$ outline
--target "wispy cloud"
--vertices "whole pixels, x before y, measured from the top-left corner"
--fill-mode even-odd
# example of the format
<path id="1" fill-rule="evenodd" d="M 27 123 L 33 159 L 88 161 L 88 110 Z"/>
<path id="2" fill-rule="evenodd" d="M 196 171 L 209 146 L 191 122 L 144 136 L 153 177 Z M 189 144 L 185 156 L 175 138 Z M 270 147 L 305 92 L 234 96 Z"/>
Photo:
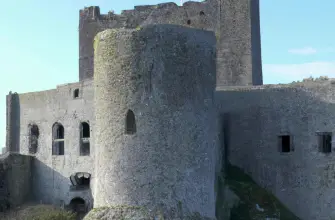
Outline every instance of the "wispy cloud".
<path id="1" fill-rule="evenodd" d="M 303 48 L 289 49 L 288 52 L 293 54 L 304 55 L 309 55 L 317 53 L 317 50 L 315 48 L 309 47 L 305 47 Z"/>
<path id="2" fill-rule="evenodd" d="M 321 61 L 317 62 L 313 62 L 298 64 L 263 64 L 263 72 L 270 78 L 276 78 L 285 79 L 285 81 L 289 81 L 302 80 L 303 78 L 307 78 L 311 76 L 315 77 L 326 76 L 330 78 L 335 78 L 335 61 Z"/>

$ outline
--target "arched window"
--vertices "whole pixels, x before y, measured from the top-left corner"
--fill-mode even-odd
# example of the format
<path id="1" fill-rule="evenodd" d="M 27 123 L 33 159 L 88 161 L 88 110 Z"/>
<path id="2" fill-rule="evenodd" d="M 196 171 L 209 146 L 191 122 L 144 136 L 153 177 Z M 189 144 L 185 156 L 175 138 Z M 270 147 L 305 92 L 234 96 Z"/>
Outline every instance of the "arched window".
<path id="1" fill-rule="evenodd" d="M 86 122 L 82 122 L 80 126 L 80 156 L 89 156 L 90 154 L 90 125 Z"/>
<path id="2" fill-rule="evenodd" d="M 59 123 L 55 123 L 52 128 L 53 138 L 52 155 L 64 155 L 64 129 L 63 125 Z"/>
<path id="3" fill-rule="evenodd" d="M 90 182 L 91 174 L 86 172 L 78 172 L 74 174 L 73 173 L 70 177 L 70 180 L 72 184 L 72 189 L 79 189 L 83 188 L 88 187 L 90 186 Z"/>
<path id="4" fill-rule="evenodd" d="M 126 116 L 125 129 L 125 133 L 128 134 L 132 134 L 136 133 L 136 123 L 135 116 L 132 110 L 128 110 Z"/>
<path id="5" fill-rule="evenodd" d="M 29 132 L 29 153 L 34 154 L 37 152 L 38 144 L 39 133 L 39 129 L 37 125 L 35 124 L 31 124 L 28 126 Z"/>

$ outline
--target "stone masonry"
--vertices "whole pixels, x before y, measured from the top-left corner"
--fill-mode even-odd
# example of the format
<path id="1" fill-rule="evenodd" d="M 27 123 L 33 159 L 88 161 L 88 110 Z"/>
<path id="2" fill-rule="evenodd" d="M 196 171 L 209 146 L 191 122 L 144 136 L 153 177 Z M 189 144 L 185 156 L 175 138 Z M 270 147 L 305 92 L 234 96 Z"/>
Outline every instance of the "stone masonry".
<path id="1" fill-rule="evenodd" d="M 266 188 L 303 220 L 331 220 L 335 215 L 334 173 L 333 136 L 335 124 L 332 120 L 332 105 L 335 100 L 334 81 L 326 78 L 283 85 L 263 85 L 262 76 L 259 13 L 259 0 L 209 0 L 202 2 L 186 2 L 182 7 L 170 2 L 153 6 L 137 6 L 132 10 L 125 10 L 119 15 L 113 13 L 101 14 L 99 7 L 93 6 L 80 10 L 79 25 L 79 82 L 62 85 L 50 90 L 20 94 L 11 91 L 7 96 L 7 125 L 6 152 L 0 160 L 0 174 L 2 182 L 0 193 L 0 207 L 16 206 L 30 200 L 35 202 L 70 207 L 77 207 L 85 213 L 95 207 L 93 220 L 108 213 L 115 218 L 122 213 L 134 219 L 207 219 L 216 219 L 215 204 L 218 198 L 218 174 L 228 162 L 243 169 L 260 185 Z M 19 190 L 13 191 L 12 186 Z"/>
<path id="2" fill-rule="evenodd" d="M 31 192 L 32 173 L 31 167 L 33 158 L 29 156 L 14 153 L 10 154 L 6 153 L 0 156 L 0 213 L 12 207 L 16 207 L 26 201 L 30 200 L 32 195 Z"/>
<path id="3" fill-rule="evenodd" d="M 215 35 L 211 32 L 182 27 L 174 25 L 149 25 L 137 30 L 122 29 L 116 30 L 106 30 L 97 35 L 95 41 L 95 61 L 94 78 L 95 82 L 96 148 L 96 161 L 95 165 L 96 181 L 96 186 L 94 194 L 94 207 L 100 207 L 109 204 L 113 206 L 124 204 L 135 206 L 143 206 L 155 211 L 161 202 L 164 206 L 162 211 L 169 220 L 175 218 L 172 210 L 177 209 L 179 201 L 184 206 L 184 216 L 197 212 L 206 217 L 215 218 L 215 171 L 219 169 L 219 157 L 217 113 L 214 105 L 215 73 Z M 125 117 L 129 108 L 136 113 L 136 134 L 124 135 Z"/>

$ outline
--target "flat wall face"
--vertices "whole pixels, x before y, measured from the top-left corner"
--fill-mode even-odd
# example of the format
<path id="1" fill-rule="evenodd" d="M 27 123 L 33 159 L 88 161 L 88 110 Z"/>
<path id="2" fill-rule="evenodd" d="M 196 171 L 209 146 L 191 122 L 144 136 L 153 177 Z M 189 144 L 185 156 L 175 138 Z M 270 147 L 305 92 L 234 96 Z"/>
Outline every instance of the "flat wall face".
<path id="1" fill-rule="evenodd" d="M 335 195 L 334 191 L 335 181 L 335 168 L 334 141 L 331 154 L 319 152 L 316 132 L 335 132 L 335 121 L 333 115 L 335 111 L 335 90 L 333 84 L 327 82 L 322 84 L 313 83 L 302 86 L 297 86 L 255 89 L 231 89 L 234 91 L 217 91 L 217 97 L 222 113 L 229 112 L 226 116 L 229 120 L 228 126 L 229 130 L 225 135 L 229 140 L 227 145 L 229 161 L 234 165 L 241 167 L 252 176 L 254 180 L 271 191 L 291 210 L 302 219 L 307 220 L 318 219 L 326 220 L 335 215 Z M 290 135 L 293 152 L 284 153 L 280 151 L 279 135 Z"/>
<path id="2" fill-rule="evenodd" d="M 0 160 L 0 211 L 4 211 L 9 208 L 15 207 L 24 203 L 30 200 L 32 195 L 31 192 L 31 177 L 32 175 L 31 170 L 31 166 L 33 159 L 32 157 L 13 153 L 10 154 L 6 153 L 5 155 L 1 155 Z"/>
<path id="3" fill-rule="evenodd" d="M 230 85 L 242 86 L 243 85 L 263 85 L 262 74 L 261 51 L 260 24 L 259 13 L 259 0 L 242 0 L 238 1 L 234 0 L 219 0 L 220 4 L 220 11 L 218 19 L 220 27 L 219 36 L 219 41 L 217 44 L 217 85 L 218 87 Z"/>
<path id="4" fill-rule="evenodd" d="M 215 39 L 213 34 L 199 30 L 189 29 L 173 25 L 146 26 L 140 30 L 107 30 L 98 34 L 95 44 L 95 97 L 97 134 L 96 139 L 97 152 L 96 157 L 96 172 L 95 207 L 122 205 L 144 206 L 152 210 L 162 207 L 168 219 L 175 219 L 176 209 L 181 206 L 185 215 L 189 215 L 193 212 L 198 212 L 203 216 L 215 218 L 215 173 L 219 168 L 218 161 L 219 157 L 217 136 L 216 111 L 213 104 L 213 93 L 215 86 L 215 67 L 214 63 Z M 126 133 L 126 118 L 128 110 L 132 110 L 136 120 L 136 132 L 131 134 Z"/>
<path id="5" fill-rule="evenodd" d="M 20 126 L 19 136 L 20 148 L 20 153 L 26 155 L 32 155 L 36 157 L 33 163 L 33 182 L 34 196 L 37 202 L 50 203 L 58 205 L 68 204 L 72 198 L 79 196 L 87 201 L 91 201 L 91 194 L 90 190 L 82 191 L 70 191 L 70 175 L 76 172 L 87 172 L 93 174 L 93 161 L 94 151 L 93 138 L 94 128 L 93 106 L 92 102 L 94 97 L 92 81 L 83 81 L 83 82 L 60 86 L 53 90 L 22 94 L 19 95 L 19 105 L 14 107 L 19 110 L 20 117 L 16 121 Z M 52 128 L 55 122 L 61 123 L 64 128 L 64 136 L 65 142 L 64 151 L 64 155 L 52 155 Z M 80 122 L 89 122 L 91 131 L 90 146 L 90 156 L 80 156 L 79 152 L 80 138 Z M 29 128 L 32 124 L 37 125 L 39 130 L 38 144 L 37 151 L 35 154 L 29 152 L 30 137 Z M 74 99 L 74 90 L 79 88 L 79 97 Z"/>

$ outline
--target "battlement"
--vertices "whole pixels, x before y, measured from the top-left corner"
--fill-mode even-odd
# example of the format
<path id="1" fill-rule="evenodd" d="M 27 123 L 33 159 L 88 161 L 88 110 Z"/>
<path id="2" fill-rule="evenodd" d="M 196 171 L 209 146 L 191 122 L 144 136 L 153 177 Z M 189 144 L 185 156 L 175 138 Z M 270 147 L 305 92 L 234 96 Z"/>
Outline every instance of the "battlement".
<path id="1" fill-rule="evenodd" d="M 85 9 L 80 10 L 80 18 L 96 20 L 97 19 L 100 17 L 100 8 L 97 6 L 92 6 L 88 7 L 83 8 Z"/>
<path id="2" fill-rule="evenodd" d="M 187 2 L 180 6 L 172 2 L 155 5 L 146 5 L 136 6 L 131 10 L 123 10 L 119 15 L 110 10 L 107 14 L 101 14 L 98 6 L 87 7 L 81 10 L 80 10 L 79 33 L 79 52 L 80 56 L 79 67 L 79 81 L 93 77 L 93 40 L 96 34 L 107 29 L 120 28 L 126 28 L 133 29 L 152 24 L 171 24 L 211 31 L 218 31 L 218 26 L 219 22 L 218 15 L 218 0 L 208 0 L 203 2 Z"/>
<path id="3" fill-rule="evenodd" d="M 291 83 L 285 84 L 270 84 L 255 86 L 221 86 L 216 87 L 216 91 L 218 92 L 223 91 L 232 91 L 236 92 L 247 91 L 247 92 L 252 91 L 274 90 L 295 90 L 300 88 L 304 89 L 322 88 L 326 88 L 335 84 L 335 78 L 329 78 L 325 76 L 320 76 L 322 77 L 315 78 L 309 77 L 311 78 L 306 78 L 301 81 L 295 81 Z"/>
<path id="4" fill-rule="evenodd" d="M 107 14 L 101 14 L 99 6 L 86 7 L 80 11 L 79 34 L 79 80 L 92 79 L 94 70 L 94 53 L 93 44 L 94 38 L 98 33 L 108 29 L 117 29 L 122 28 L 131 29 L 135 29 L 154 24 L 170 24 L 214 32 L 217 40 L 217 57 L 216 61 L 217 69 L 217 84 L 222 85 L 262 85 L 262 79 L 261 57 L 260 40 L 259 15 L 259 0 L 253 0 L 235 1 L 227 0 L 223 1 L 215 0 L 206 0 L 202 2 L 187 1 L 181 7 L 175 3 L 171 2 L 154 5 L 144 5 L 136 6 L 131 10 L 123 10 L 119 15 L 110 10 Z"/>
<path id="5" fill-rule="evenodd" d="M 106 14 L 101 14 L 99 6 L 94 6 L 86 7 L 80 11 L 80 19 L 88 21 L 122 21 L 133 20 L 132 17 L 139 17 L 144 20 L 152 13 L 158 12 L 162 10 L 170 10 L 171 12 L 175 11 L 179 11 L 188 10 L 191 8 L 195 9 L 200 8 L 204 8 L 209 5 L 217 4 L 217 0 L 206 0 L 202 2 L 197 2 L 191 1 L 185 2 L 182 6 L 178 6 L 177 4 L 173 2 L 163 3 L 155 5 L 145 5 L 135 6 L 134 9 L 128 10 L 122 10 L 120 14 L 113 13 L 115 11 L 110 11 Z M 198 14 L 204 16 L 205 12 L 200 10 Z M 124 27 L 127 27 L 126 23 Z"/>

